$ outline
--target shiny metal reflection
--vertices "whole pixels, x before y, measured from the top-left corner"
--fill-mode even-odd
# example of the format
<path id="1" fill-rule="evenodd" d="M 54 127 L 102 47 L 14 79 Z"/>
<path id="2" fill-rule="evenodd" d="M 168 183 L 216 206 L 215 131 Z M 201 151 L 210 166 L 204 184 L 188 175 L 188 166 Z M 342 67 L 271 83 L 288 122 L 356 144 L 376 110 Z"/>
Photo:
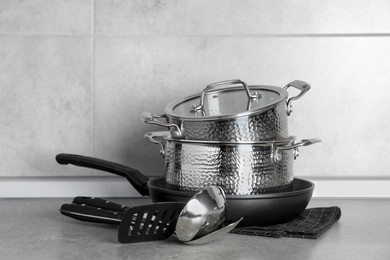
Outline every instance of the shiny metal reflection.
<path id="1" fill-rule="evenodd" d="M 176 226 L 176 235 L 180 241 L 188 241 L 211 233 L 219 228 L 224 223 L 226 212 L 226 197 L 224 192 L 219 186 L 208 186 L 193 196 L 186 205 L 179 216 Z"/>

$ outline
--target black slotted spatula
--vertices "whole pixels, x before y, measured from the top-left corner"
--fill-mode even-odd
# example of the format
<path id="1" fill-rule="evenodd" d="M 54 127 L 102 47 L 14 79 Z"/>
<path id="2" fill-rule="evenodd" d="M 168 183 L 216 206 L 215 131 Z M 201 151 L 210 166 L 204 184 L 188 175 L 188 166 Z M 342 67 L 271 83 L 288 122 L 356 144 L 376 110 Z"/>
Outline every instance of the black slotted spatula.
<path id="1" fill-rule="evenodd" d="M 127 243 L 148 241 L 161 240 L 168 238 L 174 233 L 177 220 L 185 204 L 182 202 L 168 202 L 166 203 L 157 203 L 149 205 L 134 207 L 127 210 L 120 224 L 118 234 L 118 239 L 120 243 Z"/>
<path id="2" fill-rule="evenodd" d="M 179 215 L 185 204 L 184 202 L 165 202 L 139 206 L 129 207 L 115 203 L 105 199 L 89 197 L 83 197 L 79 196 L 74 199 L 71 204 L 62 204 L 60 211 L 63 215 L 79 220 L 89 222 L 110 224 L 119 225 L 118 238 L 120 243 L 127 243 L 153 241 L 166 239 L 174 233 L 177 220 Z"/>

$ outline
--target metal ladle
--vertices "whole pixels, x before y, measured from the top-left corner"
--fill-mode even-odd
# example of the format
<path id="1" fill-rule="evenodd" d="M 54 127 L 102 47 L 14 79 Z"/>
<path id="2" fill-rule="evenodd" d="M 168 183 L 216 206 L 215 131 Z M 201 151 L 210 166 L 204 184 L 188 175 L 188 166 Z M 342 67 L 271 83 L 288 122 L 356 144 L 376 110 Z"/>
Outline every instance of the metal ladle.
<path id="1" fill-rule="evenodd" d="M 227 222 L 222 224 L 224 225 L 220 228 L 214 231 L 209 234 L 203 236 L 186 242 L 182 242 L 185 244 L 192 245 L 198 245 L 206 243 L 216 239 L 221 236 L 228 233 L 236 227 L 243 218 L 242 216 L 241 218 L 233 222 Z"/>
<path id="2" fill-rule="evenodd" d="M 175 230 L 175 233 L 178 239 L 182 242 L 188 242 L 208 235 L 221 228 L 225 220 L 226 210 L 226 197 L 224 192 L 220 187 L 214 186 L 208 186 L 197 193 L 190 199 L 181 212 L 178 218 Z"/>

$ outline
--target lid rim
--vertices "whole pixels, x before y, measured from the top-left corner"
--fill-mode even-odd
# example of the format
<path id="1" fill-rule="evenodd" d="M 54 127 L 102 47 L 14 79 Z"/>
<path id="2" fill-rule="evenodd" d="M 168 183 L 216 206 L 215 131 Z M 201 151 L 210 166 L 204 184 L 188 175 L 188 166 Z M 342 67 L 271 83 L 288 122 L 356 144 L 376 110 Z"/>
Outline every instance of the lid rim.
<path id="1" fill-rule="evenodd" d="M 167 116 L 173 119 L 181 120 L 196 121 L 209 121 L 230 119 L 234 119 L 234 118 L 260 114 L 269 110 L 277 106 L 282 102 L 286 100 L 288 96 L 288 92 L 284 89 L 279 87 L 266 85 L 252 85 L 248 86 L 250 90 L 265 90 L 277 92 L 280 96 L 277 100 L 273 102 L 268 105 L 252 110 L 229 114 L 223 115 L 203 116 L 205 117 L 182 115 L 173 112 L 174 108 L 183 103 L 196 98 L 200 98 L 201 94 L 196 94 L 172 101 L 166 106 L 164 110 Z M 240 87 L 230 87 L 228 88 L 224 88 L 218 89 L 208 93 L 213 93 L 225 91 L 242 90 Z"/>

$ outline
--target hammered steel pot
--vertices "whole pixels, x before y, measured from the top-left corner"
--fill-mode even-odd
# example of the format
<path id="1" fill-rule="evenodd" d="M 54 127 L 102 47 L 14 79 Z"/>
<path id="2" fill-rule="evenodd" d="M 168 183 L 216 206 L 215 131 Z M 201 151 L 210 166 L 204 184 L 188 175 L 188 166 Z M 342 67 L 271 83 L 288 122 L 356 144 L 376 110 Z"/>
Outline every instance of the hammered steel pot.
<path id="1" fill-rule="evenodd" d="M 248 195 L 272 193 L 290 191 L 293 180 L 293 161 L 298 155 L 298 147 L 310 145 L 320 141 L 319 139 L 302 140 L 301 142 L 295 143 L 295 137 L 291 137 L 287 139 L 274 141 L 244 142 L 220 142 L 210 141 L 182 140 L 175 139 L 170 137 L 169 132 L 151 132 L 144 135 L 150 142 L 161 145 L 161 153 L 165 159 L 165 181 L 169 184 L 174 185 L 178 190 L 187 191 L 194 191 L 212 185 L 217 185 L 224 189 L 226 194 L 235 195 Z"/>
<path id="2" fill-rule="evenodd" d="M 172 138 L 176 139 L 216 141 L 256 141 L 284 139 L 289 138 L 287 117 L 292 113 L 292 101 L 296 100 L 303 96 L 310 88 L 309 84 L 305 82 L 297 80 L 288 84 L 283 88 L 278 87 L 261 85 L 249 86 L 244 82 L 240 80 L 229 80 L 208 85 L 200 94 L 193 95 L 180 100 L 175 101 L 167 105 L 165 109 L 165 114 L 157 115 L 146 112 L 142 114 L 143 119 L 145 123 L 159 125 L 169 128 Z M 299 94 L 289 99 L 287 90 L 290 86 L 300 90 Z"/>

